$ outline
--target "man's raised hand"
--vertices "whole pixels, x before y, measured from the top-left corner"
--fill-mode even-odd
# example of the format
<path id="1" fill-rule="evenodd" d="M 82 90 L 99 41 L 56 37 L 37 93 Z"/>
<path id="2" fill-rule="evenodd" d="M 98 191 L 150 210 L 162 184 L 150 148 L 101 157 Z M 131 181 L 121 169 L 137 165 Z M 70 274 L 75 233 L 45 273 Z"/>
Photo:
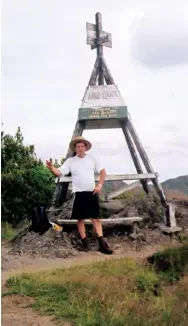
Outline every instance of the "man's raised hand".
<path id="1" fill-rule="evenodd" d="M 51 170 L 53 166 L 51 161 L 46 160 L 46 167 L 50 170 Z"/>
<path id="2" fill-rule="evenodd" d="M 102 187 L 101 185 L 97 185 L 94 189 L 93 194 L 96 194 L 100 192 Z"/>

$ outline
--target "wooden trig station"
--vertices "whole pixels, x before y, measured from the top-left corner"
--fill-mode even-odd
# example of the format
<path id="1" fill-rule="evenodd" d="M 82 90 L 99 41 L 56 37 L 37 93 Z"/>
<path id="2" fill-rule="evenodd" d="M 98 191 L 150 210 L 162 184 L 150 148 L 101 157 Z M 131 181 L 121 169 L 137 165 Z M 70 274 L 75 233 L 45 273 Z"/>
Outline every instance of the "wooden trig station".
<path id="1" fill-rule="evenodd" d="M 164 208 L 164 219 L 161 225 L 171 232 L 180 231 L 176 224 L 174 206 L 168 203 L 162 188 L 158 180 L 158 177 L 151 164 L 142 144 L 134 127 L 126 106 L 118 88 L 108 68 L 103 55 L 103 46 L 112 48 L 112 39 L 111 34 L 103 31 L 102 26 L 102 18 L 100 13 L 96 13 L 95 18 L 95 24 L 90 23 L 86 23 L 87 35 L 87 44 L 91 45 L 91 50 L 96 49 L 97 54 L 94 66 L 80 107 L 78 111 L 78 116 L 72 138 L 82 135 L 84 130 L 97 129 L 108 129 L 121 128 L 136 170 L 136 174 L 122 175 L 108 175 L 106 180 L 138 180 L 127 187 L 132 188 L 140 183 L 147 194 L 151 191 L 147 182 L 152 181 L 154 188 L 159 196 Z M 53 201 L 53 207 L 57 208 L 62 205 L 66 198 L 69 182 L 71 182 L 71 176 L 63 176 L 58 179 Z M 74 155 L 68 148 L 66 159 Z M 146 173 L 144 172 L 140 163 L 140 158 L 145 166 Z"/>

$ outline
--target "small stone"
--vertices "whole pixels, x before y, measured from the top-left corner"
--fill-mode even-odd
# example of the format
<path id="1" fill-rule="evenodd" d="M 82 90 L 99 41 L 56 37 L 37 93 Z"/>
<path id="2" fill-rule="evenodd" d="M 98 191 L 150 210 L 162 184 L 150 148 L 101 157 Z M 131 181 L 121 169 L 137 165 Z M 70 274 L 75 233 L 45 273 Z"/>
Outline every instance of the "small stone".
<path id="1" fill-rule="evenodd" d="M 138 238 L 138 234 L 133 233 L 129 235 L 129 238 L 132 240 L 136 240 Z"/>
<path id="2" fill-rule="evenodd" d="M 146 235 L 143 233 L 138 233 L 138 238 L 142 240 L 142 241 L 146 241 Z"/>

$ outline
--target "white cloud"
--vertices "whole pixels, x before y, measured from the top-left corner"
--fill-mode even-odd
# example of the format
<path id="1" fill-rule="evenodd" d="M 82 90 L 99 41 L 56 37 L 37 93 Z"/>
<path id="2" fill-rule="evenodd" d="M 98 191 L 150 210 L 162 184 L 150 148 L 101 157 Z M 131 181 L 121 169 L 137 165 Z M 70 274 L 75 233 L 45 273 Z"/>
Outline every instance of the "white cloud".
<path id="1" fill-rule="evenodd" d="M 172 60 L 171 53 L 172 45 L 179 48 L 178 37 L 187 31 L 187 24 L 183 25 L 179 18 L 183 8 L 185 23 L 188 18 L 186 1 L 173 0 L 172 12 L 177 14 L 171 16 L 169 23 L 170 28 L 165 29 L 166 5 L 160 0 L 156 5 L 156 12 L 152 10 L 150 1 L 125 1 L 121 0 L 117 2 L 104 0 L 89 3 L 85 0 L 79 2 L 71 1 L 50 0 L 40 1 L 7 0 L 3 2 L 2 25 L 2 115 L 5 131 L 13 133 L 20 124 L 27 143 L 34 143 L 38 155 L 44 159 L 50 156 L 59 158 L 65 155 L 76 120 L 80 104 L 92 70 L 96 54 L 86 44 L 86 21 L 94 22 L 95 12 L 100 11 L 103 15 L 103 29 L 112 33 L 113 49 L 104 49 L 104 56 L 122 95 L 127 105 L 137 132 L 142 141 L 154 168 L 160 174 L 162 179 L 188 173 L 188 149 L 186 145 L 188 138 L 186 130 L 188 118 L 188 95 L 187 91 L 188 77 L 188 66 L 176 50 L 176 59 L 181 60 L 181 65 Z M 105 165 L 110 172 L 135 172 L 134 167 L 126 146 L 121 130 L 101 130 L 99 131 L 87 131 L 83 134 L 90 137 L 93 143 L 93 152 L 100 156 Z M 161 50 L 148 61 L 156 43 Z M 152 43 L 150 37 L 154 32 Z M 136 31 L 137 26 L 141 28 Z"/>
<path id="2" fill-rule="evenodd" d="M 137 61 L 146 66 L 158 68 L 188 63 L 188 20 L 186 8 L 179 8 L 171 6 L 173 7 L 160 8 L 162 7 L 155 8 L 155 7 L 144 12 L 141 18 L 134 22 L 131 29 L 133 34 L 132 47 L 132 57 Z"/>

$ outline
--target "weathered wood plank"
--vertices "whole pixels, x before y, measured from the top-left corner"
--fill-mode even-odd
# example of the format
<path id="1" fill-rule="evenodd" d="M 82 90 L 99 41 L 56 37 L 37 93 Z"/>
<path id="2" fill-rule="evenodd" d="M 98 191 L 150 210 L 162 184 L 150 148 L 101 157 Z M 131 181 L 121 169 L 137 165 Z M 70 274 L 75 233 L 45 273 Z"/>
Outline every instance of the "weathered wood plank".
<path id="1" fill-rule="evenodd" d="M 116 218 L 100 219 L 100 220 L 103 225 L 110 224 L 131 224 L 135 222 L 142 222 L 143 220 L 143 218 L 141 217 L 128 217 L 124 218 Z M 77 224 L 77 220 L 73 220 L 57 219 L 57 222 L 62 225 L 70 225 Z M 92 221 L 88 219 L 86 219 L 85 222 L 86 226 L 88 224 L 92 224 Z M 52 220 L 53 222 L 53 219 Z"/>
<path id="2" fill-rule="evenodd" d="M 101 13 L 97 12 L 95 16 L 96 22 L 96 36 L 97 42 L 100 38 L 100 33 L 102 30 L 102 17 Z M 103 57 L 103 46 L 99 45 L 97 47 L 97 56 L 101 57 L 102 55 Z"/>
<path id="3" fill-rule="evenodd" d="M 99 119 L 95 120 L 91 120 L 85 121 L 85 130 L 104 129 L 115 129 L 120 128 L 120 125 L 118 120 L 116 119 Z"/>
<path id="4" fill-rule="evenodd" d="M 179 232 L 183 229 L 181 227 L 175 226 L 169 227 L 161 223 L 155 223 L 155 224 L 161 231 L 165 233 L 170 234 L 178 232 Z"/>
<path id="5" fill-rule="evenodd" d="M 86 30 L 91 30 L 96 31 L 96 25 L 92 23 L 86 22 Z"/>
<path id="6" fill-rule="evenodd" d="M 135 188 L 136 187 L 140 185 L 140 181 L 137 181 L 129 185 L 123 185 L 120 189 L 113 191 L 109 194 L 107 194 L 107 200 L 112 199 L 130 190 Z"/>
<path id="7" fill-rule="evenodd" d="M 104 85 L 104 75 L 103 64 L 102 57 L 100 57 L 99 70 L 99 71 L 98 85 Z"/>
<path id="8" fill-rule="evenodd" d="M 132 174 L 114 175 L 107 175 L 105 179 L 107 181 L 128 180 L 135 180 L 148 179 L 152 179 L 156 178 L 156 174 L 154 173 L 147 173 L 145 174 Z M 72 179 L 71 177 L 61 176 L 59 178 L 59 182 L 66 182 L 68 183 L 72 181 Z M 95 179 L 97 181 L 99 181 L 99 176 L 96 176 Z"/>
<path id="9" fill-rule="evenodd" d="M 128 146 L 130 153 L 136 169 L 137 171 L 137 173 L 143 173 L 143 170 L 140 163 L 135 149 L 134 144 L 131 137 L 128 129 L 125 122 L 124 121 L 120 121 L 120 122 L 124 136 Z M 149 192 L 149 187 L 147 183 L 147 180 L 142 180 L 140 181 L 144 190 L 148 195 Z"/>
<path id="10" fill-rule="evenodd" d="M 129 119 L 128 118 L 127 125 L 127 126 L 133 139 L 139 153 L 145 166 L 148 173 L 154 173 L 154 170 L 145 151 L 140 139 L 139 138 L 133 125 L 131 120 Z M 167 200 L 164 192 L 161 186 L 158 181 L 158 180 L 157 176 L 155 179 L 152 179 L 153 184 L 160 198 L 162 204 L 166 207 L 167 207 Z"/>
<path id="11" fill-rule="evenodd" d="M 114 80 L 110 71 L 108 68 L 106 63 L 104 57 L 102 57 L 103 65 L 104 75 L 107 85 L 110 85 L 115 84 Z"/>
<path id="12" fill-rule="evenodd" d="M 99 71 L 100 57 L 97 57 L 94 65 L 93 70 L 90 77 L 89 81 L 88 86 L 92 86 L 96 85 L 97 75 L 98 77 Z M 87 93 L 87 88 L 86 91 Z"/>

